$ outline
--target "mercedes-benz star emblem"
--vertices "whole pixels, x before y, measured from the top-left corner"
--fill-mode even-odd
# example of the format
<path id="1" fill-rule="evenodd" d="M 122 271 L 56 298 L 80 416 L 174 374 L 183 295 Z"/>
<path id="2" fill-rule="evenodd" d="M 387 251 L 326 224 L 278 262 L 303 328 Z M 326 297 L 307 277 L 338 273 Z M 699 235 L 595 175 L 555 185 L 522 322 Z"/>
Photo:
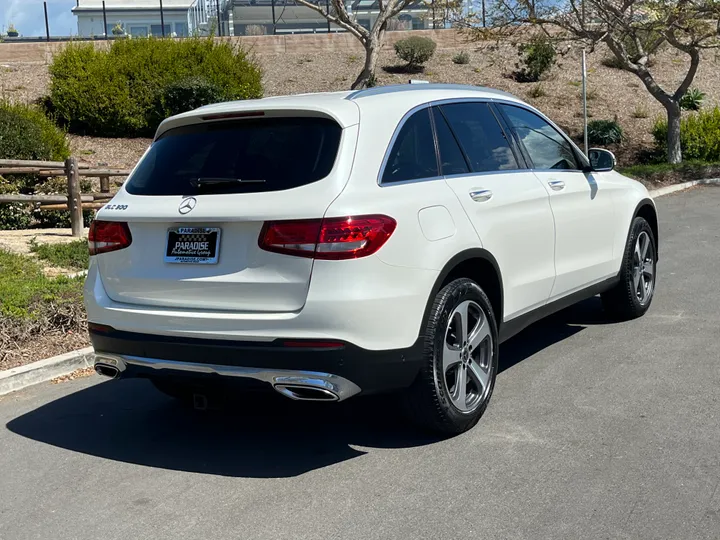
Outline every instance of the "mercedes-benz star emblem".
<path id="1" fill-rule="evenodd" d="M 180 214 L 184 215 L 188 213 L 194 209 L 197 203 L 197 199 L 194 197 L 188 197 L 183 199 L 180 204 L 178 210 Z"/>

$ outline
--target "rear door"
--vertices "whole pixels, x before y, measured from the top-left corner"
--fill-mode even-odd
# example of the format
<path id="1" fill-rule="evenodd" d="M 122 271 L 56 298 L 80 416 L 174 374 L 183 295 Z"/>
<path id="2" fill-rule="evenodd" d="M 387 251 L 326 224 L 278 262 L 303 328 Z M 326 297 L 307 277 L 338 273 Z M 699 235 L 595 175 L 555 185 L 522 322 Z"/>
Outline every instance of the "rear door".
<path id="1" fill-rule="evenodd" d="M 109 297 L 118 302 L 163 307 L 251 312 L 295 312 L 304 306 L 314 260 L 264 251 L 257 245 L 264 222 L 273 220 L 322 218 L 330 204 L 342 190 L 349 176 L 357 135 L 357 125 L 343 129 L 334 119 L 306 114 L 302 117 L 276 116 L 198 123 L 169 130 L 155 141 L 112 204 L 98 214 L 98 219 L 128 222 L 133 241 L 128 248 L 97 256 L 102 281 Z"/>
<path id="2" fill-rule="evenodd" d="M 554 223 L 547 193 L 534 174 L 526 169 L 512 141 L 504 132 L 489 105 L 481 102 L 463 102 L 436 106 L 433 112 L 443 173 L 476 229 L 483 245 L 496 259 L 501 271 L 504 291 L 504 321 L 547 303 L 555 277 L 554 258 Z"/>
<path id="3" fill-rule="evenodd" d="M 614 208 L 612 190 L 598 182 L 598 176 L 583 172 L 583 165 L 572 144 L 546 120 L 528 109 L 510 105 L 498 105 L 513 129 L 533 167 L 533 171 L 548 193 L 556 225 L 555 263 L 557 276 L 552 293 L 553 300 L 588 286 L 612 275 L 618 271 L 613 263 L 614 219 Z"/>

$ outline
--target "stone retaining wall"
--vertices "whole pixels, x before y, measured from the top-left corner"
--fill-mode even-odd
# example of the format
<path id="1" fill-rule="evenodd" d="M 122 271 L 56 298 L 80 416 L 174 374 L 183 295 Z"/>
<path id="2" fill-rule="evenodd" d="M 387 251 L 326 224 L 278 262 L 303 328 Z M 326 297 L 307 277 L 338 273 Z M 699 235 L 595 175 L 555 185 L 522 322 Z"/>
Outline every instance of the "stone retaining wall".
<path id="1" fill-rule="evenodd" d="M 363 49 L 357 39 L 347 33 L 319 34 L 296 34 L 218 38 L 238 42 L 258 54 L 279 54 L 314 50 L 354 52 L 361 53 Z M 64 47 L 67 42 L 10 43 L 0 43 L 0 64 L 18 62 L 49 63 L 54 53 Z M 459 47 L 466 43 L 465 37 L 454 30 L 417 30 L 412 32 L 402 31 L 387 32 L 384 47 L 390 47 L 397 41 L 411 35 L 420 35 L 430 37 L 436 42 L 439 49 L 449 49 Z M 105 41 L 94 41 L 96 47 L 105 47 L 109 43 Z"/>

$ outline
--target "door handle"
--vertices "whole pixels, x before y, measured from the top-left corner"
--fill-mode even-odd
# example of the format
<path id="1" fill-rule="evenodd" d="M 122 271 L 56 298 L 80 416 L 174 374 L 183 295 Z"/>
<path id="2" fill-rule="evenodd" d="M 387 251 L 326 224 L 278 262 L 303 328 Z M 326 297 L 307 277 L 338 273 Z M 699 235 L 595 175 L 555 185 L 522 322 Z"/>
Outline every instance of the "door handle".
<path id="1" fill-rule="evenodd" d="M 565 182 L 561 180 L 551 180 L 547 182 L 551 189 L 558 191 L 564 189 L 565 185 Z"/>
<path id="2" fill-rule="evenodd" d="M 481 189 L 482 190 L 472 191 L 469 194 L 472 200 L 476 202 L 484 202 L 489 200 L 492 198 L 493 194 L 491 190 Z"/>

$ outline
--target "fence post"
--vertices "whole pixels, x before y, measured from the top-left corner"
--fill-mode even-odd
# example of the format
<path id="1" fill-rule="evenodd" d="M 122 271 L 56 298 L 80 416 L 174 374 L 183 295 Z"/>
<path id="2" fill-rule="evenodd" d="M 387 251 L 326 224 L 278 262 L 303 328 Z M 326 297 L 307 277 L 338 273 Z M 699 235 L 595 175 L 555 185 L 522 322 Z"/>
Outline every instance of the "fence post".
<path id="1" fill-rule="evenodd" d="M 109 176 L 100 176 L 100 189 L 101 193 L 110 193 L 110 191 Z"/>
<path id="2" fill-rule="evenodd" d="M 70 157 L 65 162 L 65 172 L 67 177 L 68 189 L 68 207 L 70 211 L 70 218 L 73 237 L 82 237 L 83 233 L 83 219 L 82 206 L 80 194 L 80 190 L 79 173 L 76 158 Z"/>

